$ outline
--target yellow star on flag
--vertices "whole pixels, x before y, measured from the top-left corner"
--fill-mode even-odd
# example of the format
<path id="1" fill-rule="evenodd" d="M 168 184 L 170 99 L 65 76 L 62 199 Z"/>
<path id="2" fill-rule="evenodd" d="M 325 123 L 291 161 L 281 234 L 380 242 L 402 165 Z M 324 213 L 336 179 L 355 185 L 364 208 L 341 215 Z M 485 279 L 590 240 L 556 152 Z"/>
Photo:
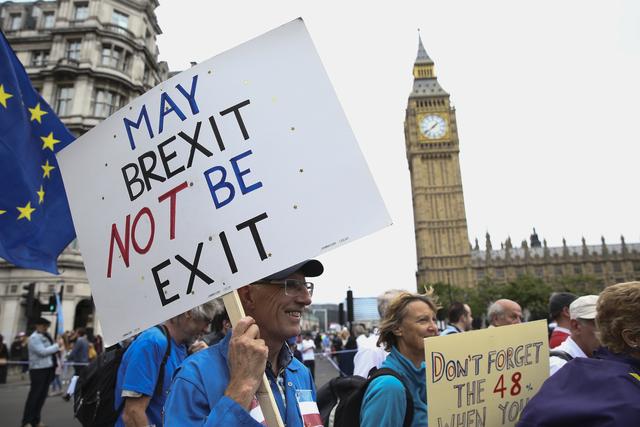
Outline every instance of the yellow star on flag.
<path id="1" fill-rule="evenodd" d="M 2 84 L 0 84 L 0 104 L 2 104 L 6 109 L 7 107 L 7 100 L 12 97 L 14 96 L 4 91 L 4 88 Z"/>
<path id="2" fill-rule="evenodd" d="M 29 201 L 25 207 L 17 207 L 17 208 L 20 213 L 20 214 L 17 219 L 19 220 L 23 218 L 25 218 L 30 221 L 31 221 L 31 213 L 36 209 L 31 207 L 30 203 Z"/>
<path id="3" fill-rule="evenodd" d="M 4 214 L 5 213 L 7 212 L 4 210 L 0 210 L 0 215 Z"/>
<path id="4" fill-rule="evenodd" d="M 42 140 L 44 144 L 43 145 L 42 149 L 48 148 L 52 151 L 54 151 L 54 146 L 55 144 L 60 142 L 60 141 L 54 138 L 52 133 L 51 131 L 49 135 L 45 137 L 41 137 Z"/>
<path id="5" fill-rule="evenodd" d="M 48 112 L 41 110 L 40 106 L 40 102 L 33 108 L 28 108 L 31 114 L 31 115 L 30 121 L 37 120 L 41 125 L 42 121 L 41 120 L 42 116 L 48 114 Z"/>
<path id="6" fill-rule="evenodd" d="M 43 170 L 43 178 L 50 178 L 50 171 L 54 169 L 55 169 L 55 167 L 50 165 L 48 160 L 47 159 L 45 165 L 40 166 Z"/>
<path id="7" fill-rule="evenodd" d="M 39 204 L 42 204 L 44 200 L 44 197 L 45 193 L 43 189 L 43 187 L 41 184 L 39 191 L 37 193 L 39 197 Z"/>

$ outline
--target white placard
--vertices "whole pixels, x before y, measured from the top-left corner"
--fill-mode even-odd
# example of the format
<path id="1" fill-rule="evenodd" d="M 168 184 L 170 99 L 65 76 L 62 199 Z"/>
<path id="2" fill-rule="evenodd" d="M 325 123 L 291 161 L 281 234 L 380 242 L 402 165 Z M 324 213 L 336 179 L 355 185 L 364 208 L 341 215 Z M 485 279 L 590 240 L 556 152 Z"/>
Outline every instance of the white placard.
<path id="1" fill-rule="evenodd" d="M 162 83 L 104 121 L 57 154 L 87 272 L 106 341 L 118 341 L 234 289 L 349 242 L 392 223 L 331 84 L 301 18 L 297 19 L 183 72 Z"/>

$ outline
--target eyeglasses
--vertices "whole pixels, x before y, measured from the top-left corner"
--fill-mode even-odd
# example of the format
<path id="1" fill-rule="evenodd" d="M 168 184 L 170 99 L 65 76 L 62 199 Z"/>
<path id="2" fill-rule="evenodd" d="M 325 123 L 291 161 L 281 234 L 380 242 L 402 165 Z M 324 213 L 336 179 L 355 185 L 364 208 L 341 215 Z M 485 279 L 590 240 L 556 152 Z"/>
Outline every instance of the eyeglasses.
<path id="1" fill-rule="evenodd" d="M 314 285 L 313 283 L 295 279 L 287 279 L 283 280 L 273 280 L 265 281 L 262 283 L 274 285 L 279 285 L 284 287 L 284 291 L 286 296 L 300 297 L 313 296 Z"/>

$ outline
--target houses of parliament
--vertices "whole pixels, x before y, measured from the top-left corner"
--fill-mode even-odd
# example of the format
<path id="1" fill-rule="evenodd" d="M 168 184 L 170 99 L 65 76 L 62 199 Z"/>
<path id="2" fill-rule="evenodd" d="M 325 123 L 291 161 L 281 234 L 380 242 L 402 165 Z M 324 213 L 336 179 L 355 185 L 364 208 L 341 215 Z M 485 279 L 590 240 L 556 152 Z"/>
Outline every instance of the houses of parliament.
<path id="1" fill-rule="evenodd" d="M 455 108 L 451 105 L 450 96 L 439 84 L 433 63 L 419 39 L 418 53 L 413 68 L 414 83 L 408 100 L 404 125 L 407 160 L 410 172 L 417 258 L 417 289 L 425 285 L 443 283 L 468 288 L 486 279 L 499 283 L 512 281 L 524 275 L 536 277 L 548 282 L 571 276 L 592 278 L 603 287 L 615 283 L 640 279 L 640 243 L 626 243 L 623 236 L 615 243 L 606 243 L 603 237 L 601 244 L 588 246 L 583 237 L 581 245 L 570 246 L 564 239 L 562 247 L 549 247 L 545 239 L 541 242 L 534 228 L 529 240 L 513 245 L 509 237 L 505 242 L 492 242 L 488 232 L 482 250 L 477 239 L 470 245 L 466 218 L 459 158 L 460 149 Z"/>

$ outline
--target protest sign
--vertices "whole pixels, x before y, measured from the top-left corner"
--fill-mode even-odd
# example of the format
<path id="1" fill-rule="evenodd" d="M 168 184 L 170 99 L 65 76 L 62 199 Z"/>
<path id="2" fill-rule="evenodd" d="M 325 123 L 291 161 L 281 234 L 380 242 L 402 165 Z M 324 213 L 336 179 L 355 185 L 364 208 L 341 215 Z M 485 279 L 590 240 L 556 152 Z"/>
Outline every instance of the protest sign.
<path id="1" fill-rule="evenodd" d="M 61 151 L 58 157 L 95 304 L 108 342 L 124 339 L 193 307 L 256 280 L 390 225 L 391 221 L 346 118 L 302 20 L 298 19 L 180 73 L 139 97 Z"/>
<path id="2" fill-rule="evenodd" d="M 515 426 L 525 405 L 538 390 L 549 375 L 549 354 L 546 321 L 542 320 L 523 324 L 498 327 L 425 339 L 428 415 L 429 426 L 438 427 L 484 426 L 488 427 Z"/>

